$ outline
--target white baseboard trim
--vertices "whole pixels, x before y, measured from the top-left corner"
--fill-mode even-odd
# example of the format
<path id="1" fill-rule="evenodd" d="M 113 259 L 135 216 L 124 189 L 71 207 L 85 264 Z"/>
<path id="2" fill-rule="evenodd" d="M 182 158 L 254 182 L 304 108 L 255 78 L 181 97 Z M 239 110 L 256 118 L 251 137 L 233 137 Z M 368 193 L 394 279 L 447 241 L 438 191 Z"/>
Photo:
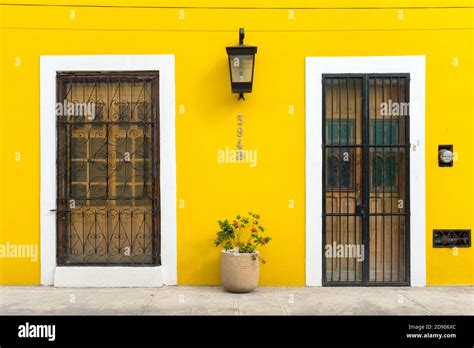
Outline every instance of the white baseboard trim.
<path id="1" fill-rule="evenodd" d="M 162 273 L 163 269 L 161 266 L 153 267 L 117 267 L 113 266 L 105 267 L 94 267 L 71 266 L 67 267 L 55 267 L 54 284 L 55 287 L 161 287 L 163 284 L 163 278 Z"/>

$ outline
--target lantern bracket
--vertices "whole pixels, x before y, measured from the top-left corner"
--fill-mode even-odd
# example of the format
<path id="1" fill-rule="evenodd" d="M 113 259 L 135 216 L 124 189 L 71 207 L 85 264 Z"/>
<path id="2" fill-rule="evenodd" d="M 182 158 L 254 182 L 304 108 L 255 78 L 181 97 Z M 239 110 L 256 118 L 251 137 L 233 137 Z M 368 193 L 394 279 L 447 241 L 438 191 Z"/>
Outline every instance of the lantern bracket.
<path id="1" fill-rule="evenodd" d="M 239 45 L 243 45 L 244 43 L 245 32 L 244 28 L 239 28 Z M 239 97 L 238 100 L 245 100 L 244 95 L 244 93 L 239 93 Z"/>

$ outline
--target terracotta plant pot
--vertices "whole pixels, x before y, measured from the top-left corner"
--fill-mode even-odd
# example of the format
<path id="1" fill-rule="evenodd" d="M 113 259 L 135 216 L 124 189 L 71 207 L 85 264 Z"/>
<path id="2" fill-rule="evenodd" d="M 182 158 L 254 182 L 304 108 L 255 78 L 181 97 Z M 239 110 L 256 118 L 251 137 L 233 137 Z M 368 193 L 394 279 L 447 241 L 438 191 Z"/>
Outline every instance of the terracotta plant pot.
<path id="1" fill-rule="evenodd" d="M 224 288 L 230 292 L 239 293 L 244 293 L 253 291 L 258 286 L 259 278 L 259 272 L 260 262 L 258 254 L 244 253 L 237 253 L 223 250 L 221 254 L 221 280 Z"/>

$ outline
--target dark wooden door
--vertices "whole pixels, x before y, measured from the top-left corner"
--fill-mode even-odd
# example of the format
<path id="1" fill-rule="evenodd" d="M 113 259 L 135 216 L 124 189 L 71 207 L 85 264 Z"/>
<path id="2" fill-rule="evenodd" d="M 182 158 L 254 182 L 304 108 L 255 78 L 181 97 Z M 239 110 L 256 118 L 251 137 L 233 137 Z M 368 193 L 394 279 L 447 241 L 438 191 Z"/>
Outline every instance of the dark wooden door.
<path id="1" fill-rule="evenodd" d="M 158 72 L 74 72 L 57 74 L 57 199 L 58 265 L 104 265 L 159 264 L 160 189 L 159 184 L 159 141 Z"/>

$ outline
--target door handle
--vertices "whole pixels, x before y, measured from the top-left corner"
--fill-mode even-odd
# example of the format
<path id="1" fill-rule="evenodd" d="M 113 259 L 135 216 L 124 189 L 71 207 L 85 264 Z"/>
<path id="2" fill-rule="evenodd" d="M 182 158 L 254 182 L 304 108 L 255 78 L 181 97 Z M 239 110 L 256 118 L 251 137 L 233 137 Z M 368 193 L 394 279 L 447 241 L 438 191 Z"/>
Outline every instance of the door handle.
<path id="1" fill-rule="evenodd" d="M 364 205 L 356 205 L 356 214 L 361 215 L 365 215 L 367 211 L 367 207 Z"/>

